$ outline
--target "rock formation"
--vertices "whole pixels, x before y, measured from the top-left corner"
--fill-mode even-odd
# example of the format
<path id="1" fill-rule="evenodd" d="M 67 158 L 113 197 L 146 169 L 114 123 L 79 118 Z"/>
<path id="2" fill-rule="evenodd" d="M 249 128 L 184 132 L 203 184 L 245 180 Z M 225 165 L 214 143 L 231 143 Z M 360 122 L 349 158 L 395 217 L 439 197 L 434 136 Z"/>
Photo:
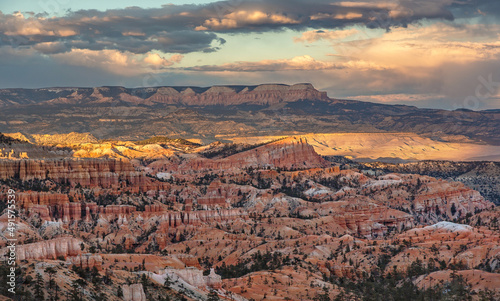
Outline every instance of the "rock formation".
<path id="1" fill-rule="evenodd" d="M 86 254 L 80 254 L 76 256 L 68 256 L 67 260 L 72 263 L 72 264 L 83 268 L 87 268 L 91 269 L 95 267 L 99 270 L 101 270 L 103 260 L 101 256 L 93 254 L 88 253 Z"/>
<path id="2" fill-rule="evenodd" d="M 21 245 L 17 246 L 16 252 L 18 261 L 25 260 L 32 260 L 55 259 L 59 257 L 75 256 L 81 253 L 81 247 L 82 241 L 78 239 L 70 237 L 63 237 L 50 240 L 42 241 L 35 243 Z M 1 254 L 5 254 L 6 249 L 1 250 Z"/>
<path id="3" fill-rule="evenodd" d="M 186 87 L 187 88 L 167 87 L 158 88 L 154 94 L 146 100 L 156 103 L 189 105 L 187 106 L 234 105 L 248 104 L 259 105 L 271 105 L 283 102 L 291 102 L 299 100 L 307 99 L 328 100 L 326 93 L 317 91 L 311 84 L 297 84 L 292 86 L 271 84 L 248 87 L 216 86 L 211 87 L 202 92 L 203 89 Z"/>
<path id="4" fill-rule="evenodd" d="M 144 292 L 143 285 L 139 283 L 138 284 L 124 285 L 122 286 L 123 292 L 123 300 L 126 301 L 147 301 L 146 296 Z"/>
<path id="5" fill-rule="evenodd" d="M 38 273 L 45 281 L 54 276 L 65 294 L 80 279 L 85 279 L 87 294 L 103 294 L 116 301 L 121 290 L 124 300 L 156 300 L 167 295 L 173 299 L 183 296 L 202 301 L 212 289 L 224 298 L 233 300 L 284 298 L 312 300 L 320 296 L 332 299 L 345 289 L 339 277 L 360 281 L 402 274 L 421 287 L 430 284 L 429 274 L 444 280 L 452 278 L 446 271 L 451 269 L 460 270 L 474 282 L 474 291 L 493 287 L 500 269 L 499 212 L 477 192 L 460 183 L 414 174 L 387 173 L 380 170 L 353 169 L 349 165 L 326 162 L 303 138 L 287 138 L 261 145 L 229 147 L 218 145 L 186 148 L 145 143 L 145 148 L 162 152 L 160 157 L 137 157 L 132 148 L 116 148 L 126 159 L 97 158 L 52 160 L 0 160 L 0 199 L 8 199 L 9 189 L 15 189 L 17 210 L 18 262 L 34 280 Z M 4 260 L 10 223 L 5 208 L 0 220 L 2 255 Z M 215 157 L 207 155 L 211 149 L 216 151 Z M 44 288 L 46 294 L 52 293 L 51 288 Z"/>
<path id="6" fill-rule="evenodd" d="M 201 157 L 191 158 L 180 165 L 172 162 L 162 160 L 152 163 L 149 167 L 158 172 L 159 171 L 167 170 L 182 173 L 198 172 L 202 171 L 215 170 L 219 172 L 224 171 L 232 171 L 244 168 L 266 168 L 268 167 L 290 169 L 303 169 L 328 166 L 330 164 L 316 153 L 312 147 L 303 139 L 294 137 L 270 143 L 220 159 L 209 159 Z"/>
<path id="7" fill-rule="evenodd" d="M 50 179 L 62 183 L 67 183 L 73 186 L 79 184 L 83 186 L 107 188 L 117 188 L 124 187 L 126 183 L 133 183 L 140 189 L 148 190 L 154 186 L 149 178 L 137 171 L 129 161 L 108 159 L 65 159 L 61 160 L 0 160 L 0 179 L 4 180 L 12 178 L 24 181 Z"/>
<path id="8" fill-rule="evenodd" d="M 48 90 L 46 89 L 36 89 L 28 92 L 45 94 L 44 99 L 36 99 L 37 103 L 52 104 L 64 103 L 69 104 L 94 103 L 110 103 L 120 101 L 131 104 L 152 105 L 156 103 L 195 106 L 251 104 L 256 105 L 270 105 L 282 102 L 289 102 L 306 99 L 329 100 L 325 92 L 319 92 L 310 84 L 296 84 L 291 86 L 282 84 L 265 84 L 256 86 L 216 86 L 204 88 L 198 87 L 166 87 L 129 89 L 120 87 L 76 88 L 65 88 Z M 17 90 L 17 96 L 15 101 L 8 102 L 0 101 L 0 106 L 6 106 L 21 102 L 24 95 L 29 90 Z M 15 91 L 9 89 L 0 90 L 0 95 L 9 98 L 10 94 Z"/>
<path id="9" fill-rule="evenodd" d="M 166 269 L 165 272 L 166 276 L 173 280 L 180 277 L 186 282 L 195 287 L 203 289 L 209 287 L 216 288 L 220 288 L 222 280 L 219 275 L 215 274 L 214 269 L 211 269 L 209 274 L 205 276 L 203 275 L 203 271 L 193 267 L 189 267 L 184 269 Z"/>

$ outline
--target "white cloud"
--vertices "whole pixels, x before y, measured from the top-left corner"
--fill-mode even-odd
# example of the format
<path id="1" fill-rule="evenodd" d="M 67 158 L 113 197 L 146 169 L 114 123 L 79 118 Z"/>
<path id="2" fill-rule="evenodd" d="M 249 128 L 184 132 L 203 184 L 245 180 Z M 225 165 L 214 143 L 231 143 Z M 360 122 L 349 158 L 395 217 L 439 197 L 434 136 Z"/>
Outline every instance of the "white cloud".
<path id="1" fill-rule="evenodd" d="M 268 13 L 261 11 L 249 11 L 241 10 L 227 14 L 222 18 L 211 18 L 205 21 L 202 26 L 195 27 L 198 30 L 218 30 L 233 29 L 248 26 L 252 26 L 266 24 L 298 24 L 299 21 L 281 14 Z"/>

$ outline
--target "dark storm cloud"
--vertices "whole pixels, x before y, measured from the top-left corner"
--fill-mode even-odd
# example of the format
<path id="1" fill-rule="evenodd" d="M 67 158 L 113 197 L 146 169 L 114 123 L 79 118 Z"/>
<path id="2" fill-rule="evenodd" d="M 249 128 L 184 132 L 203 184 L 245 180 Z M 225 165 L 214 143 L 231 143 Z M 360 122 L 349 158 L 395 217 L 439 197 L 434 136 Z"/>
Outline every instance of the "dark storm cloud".
<path id="1" fill-rule="evenodd" d="M 180 24 L 176 18 L 169 18 L 168 11 L 161 9 L 164 13 L 161 17 L 158 11 L 149 10 L 125 9 L 118 11 L 111 11 L 101 12 L 94 10 L 76 12 L 68 16 L 61 18 L 44 19 L 31 17 L 27 18 L 17 15 L 8 15 L 0 14 L 0 37 L 1 45 L 9 45 L 15 47 L 31 46 L 43 53 L 52 53 L 68 51 L 73 48 L 95 50 L 112 49 L 122 51 L 128 51 L 139 54 L 148 52 L 152 50 L 160 50 L 165 52 L 184 53 L 199 51 L 204 51 L 211 48 L 214 41 L 224 44 L 224 40 L 219 38 L 212 32 L 196 31 L 186 24 Z"/>
<path id="2" fill-rule="evenodd" d="M 449 8 L 453 0 L 402 0 L 396 3 L 380 2 L 349 2 L 281 0 L 263 1 L 247 1 L 233 0 L 201 5 L 167 5 L 154 9 L 144 9 L 136 7 L 103 11 L 93 10 L 82 10 L 70 13 L 63 17 L 48 18 L 42 14 L 24 16 L 17 14 L 0 14 L 0 45 L 10 45 L 14 47 L 32 47 L 41 53 L 50 54 L 78 49 L 100 50 L 109 49 L 140 54 L 155 50 L 174 53 L 207 52 L 216 51 L 225 41 L 217 36 L 217 33 L 242 33 L 272 31 L 285 29 L 302 30 L 308 28 L 322 28 L 333 29 L 353 25 L 360 25 L 372 28 L 380 28 L 403 27 L 423 19 L 454 19 Z"/>

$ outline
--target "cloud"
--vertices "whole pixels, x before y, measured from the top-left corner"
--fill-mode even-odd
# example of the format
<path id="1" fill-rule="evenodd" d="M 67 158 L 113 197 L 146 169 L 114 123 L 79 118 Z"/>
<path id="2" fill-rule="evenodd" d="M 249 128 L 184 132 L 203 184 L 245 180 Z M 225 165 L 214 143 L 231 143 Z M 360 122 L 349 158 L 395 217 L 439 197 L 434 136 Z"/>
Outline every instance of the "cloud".
<path id="1" fill-rule="evenodd" d="M 314 83 L 318 87 L 327 90 L 331 96 L 382 102 L 408 104 L 424 107 L 436 107 L 448 109 L 455 109 L 461 107 L 470 107 L 466 97 L 474 97 L 478 86 L 492 75 L 493 82 L 500 83 L 500 43 L 498 39 L 500 25 L 488 24 L 461 24 L 439 23 L 425 26 L 411 25 L 406 28 L 396 28 L 377 37 L 365 37 L 360 31 L 352 36 L 349 30 L 338 31 L 316 30 L 306 32 L 294 41 L 312 42 L 323 39 L 331 41 L 333 55 L 329 59 L 319 60 L 309 56 L 300 56 L 289 59 L 265 60 L 253 62 L 245 61 L 224 64 L 192 67 L 186 69 L 205 73 L 209 76 L 219 76 L 225 78 L 228 83 L 238 79 L 263 82 L 274 81 L 278 78 L 280 82 L 290 83 L 307 81 Z M 484 98 L 478 97 L 479 103 L 472 109 L 498 108 L 500 101 L 498 96 Z M 349 41 L 337 40 L 343 37 L 354 38 Z M 483 87 L 479 90 L 483 95 L 488 91 Z"/>
<path id="2" fill-rule="evenodd" d="M 159 67 L 159 66 L 166 67 L 171 66 L 175 63 L 178 63 L 182 61 L 183 55 L 181 55 L 177 54 L 170 57 L 170 59 L 166 59 L 158 54 L 156 53 L 150 53 L 145 57 L 143 61 L 148 64 L 152 66 Z"/>
<path id="3" fill-rule="evenodd" d="M 51 57 L 56 63 L 74 66 L 83 66 L 103 70 L 108 72 L 126 77 L 130 77 L 148 73 L 159 73 L 164 71 L 175 64 L 179 63 L 183 60 L 183 55 L 177 54 L 173 55 L 169 58 L 165 58 L 157 53 L 148 53 L 144 55 L 136 54 L 129 52 L 123 52 L 116 50 L 100 50 L 74 49 L 69 52 L 55 54 Z"/>
<path id="4" fill-rule="evenodd" d="M 225 41 L 218 37 L 217 33 L 240 33 L 274 31 L 284 29 L 301 30 L 320 29 L 341 29 L 347 26 L 358 25 L 370 28 L 381 28 L 404 27 L 424 19 L 443 19 L 452 20 L 454 16 L 450 10 L 453 0 L 400 0 L 396 3 L 383 1 L 365 2 L 344 2 L 320 0 L 311 1 L 289 0 L 278 0 L 262 1 L 242 0 L 240 1 L 225 1 L 196 5 L 166 5 L 159 8 L 144 9 L 137 7 L 102 11 L 94 10 L 81 10 L 58 17 L 49 17 L 43 14 L 4 14 L 0 12 L 0 40 L 2 45 L 10 45 L 14 47 L 33 47 L 43 53 L 69 52 L 73 49 L 104 50 L 115 50 L 140 54 L 156 51 L 171 53 L 212 52 L 217 51 Z"/>
<path id="5" fill-rule="evenodd" d="M 66 52 L 70 50 L 64 43 L 58 42 L 42 42 L 44 43 L 39 43 L 33 46 L 33 49 L 43 54 L 54 54 L 59 53 Z"/>
<path id="6" fill-rule="evenodd" d="M 234 72 L 252 72 L 296 70 L 319 70 L 338 69 L 351 68 L 367 70 L 368 69 L 376 69 L 380 70 L 385 68 L 382 66 L 360 60 L 358 61 L 349 61 L 341 63 L 322 61 L 317 60 L 307 54 L 289 59 L 269 60 L 264 60 L 256 62 L 244 62 L 228 63 L 220 65 L 212 65 L 198 66 L 186 68 L 184 70 L 194 71 L 217 72 L 225 71 Z"/>
<path id="7" fill-rule="evenodd" d="M 316 30 L 303 32 L 301 38 L 294 38 L 294 42 L 306 42 L 310 43 L 315 42 L 321 40 L 337 40 L 349 37 L 359 33 L 359 30 L 355 29 L 349 29 L 347 30 Z"/>
<path id="8" fill-rule="evenodd" d="M 378 38 L 370 38 L 363 40 L 356 40 L 334 44 L 334 48 L 338 53 L 351 59 L 355 57 L 380 64 L 412 72 L 411 69 L 417 67 L 436 67 L 448 62 L 457 64 L 478 62 L 479 61 L 496 59 L 500 54 L 500 43 L 497 35 L 492 35 L 490 31 L 500 30 L 500 25 L 485 25 L 475 24 L 459 26 L 455 26 L 443 23 L 437 23 L 425 27 L 414 25 L 404 28 L 395 29 Z"/>
<path id="9" fill-rule="evenodd" d="M 454 15 L 458 18 L 470 18 L 475 17 L 481 20 L 482 23 L 489 23 L 487 22 L 497 23 L 498 19 L 497 19 L 500 14 L 500 2 L 496 0 L 476 0 L 472 1 L 457 1 L 450 6 L 450 9 Z"/>
<path id="10" fill-rule="evenodd" d="M 53 59 L 59 62 L 67 65 L 92 67 L 107 70 L 119 74 L 131 74 L 133 67 L 137 67 L 138 62 L 132 53 L 125 53 L 115 50 L 98 50 L 100 51 L 84 49 L 74 49 L 69 52 L 61 53 L 53 55 Z"/>
<path id="11" fill-rule="evenodd" d="M 0 45 L 16 47 L 32 47 L 42 53 L 69 52 L 74 49 L 101 50 L 114 50 L 143 54 L 154 50 L 170 53 L 208 52 L 216 50 L 225 42 L 212 32 L 202 32 L 196 31 L 188 23 L 190 18 L 176 14 L 175 10 L 171 11 L 166 9 L 150 10 L 128 8 L 121 10 L 112 10 L 104 12 L 93 10 L 73 12 L 63 17 L 48 18 L 42 15 L 25 15 L 18 13 L 10 15 L 0 14 Z"/>
<path id="12" fill-rule="evenodd" d="M 202 26 L 195 27 L 196 30 L 227 30 L 239 28 L 251 28 L 263 25 L 286 25 L 299 24 L 299 21 L 281 14 L 276 14 L 268 13 L 256 10 L 257 11 L 249 11 L 242 10 L 233 12 L 226 15 L 222 18 L 211 18 L 205 21 Z"/>

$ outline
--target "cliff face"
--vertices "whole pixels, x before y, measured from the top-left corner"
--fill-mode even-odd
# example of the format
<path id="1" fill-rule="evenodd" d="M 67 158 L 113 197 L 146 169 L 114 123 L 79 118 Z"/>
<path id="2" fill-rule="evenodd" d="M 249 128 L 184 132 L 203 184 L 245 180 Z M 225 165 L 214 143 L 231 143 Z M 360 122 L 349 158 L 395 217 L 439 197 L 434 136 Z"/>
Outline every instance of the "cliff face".
<path id="1" fill-rule="evenodd" d="M 72 264 L 83 268 L 87 268 L 91 269 L 95 267 L 99 270 L 101 270 L 103 260 L 101 256 L 100 255 L 90 254 L 80 254 L 76 256 L 68 256 L 67 259 Z"/>
<path id="2" fill-rule="evenodd" d="M 107 188 L 123 186 L 120 183 L 131 183 L 138 187 L 142 187 L 147 190 L 151 182 L 144 174 L 137 172 L 130 162 L 124 160 L 104 159 L 63 159 L 61 160 L 0 160 L 0 179 L 5 180 L 11 178 L 18 179 L 24 181 L 50 179 L 62 183 L 67 183 L 73 186 L 79 184 L 82 186 Z"/>
<path id="3" fill-rule="evenodd" d="M 305 168 L 324 167 L 328 165 L 326 161 L 321 158 L 315 151 L 313 147 L 308 144 L 305 139 L 292 137 L 283 140 L 268 144 L 262 147 L 236 154 L 227 158 L 227 160 L 238 166 L 251 167 L 277 167 L 290 169 L 292 168 L 296 169 Z"/>
<path id="4" fill-rule="evenodd" d="M 247 214 L 238 209 L 203 210 L 201 211 L 170 211 L 159 205 L 146 205 L 143 211 L 137 211 L 136 206 L 126 205 L 115 205 L 99 206 L 95 203 L 69 202 L 68 197 L 59 197 L 56 193 L 52 203 L 37 203 L 25 202 L 18 208 L 25 209 L 29 217 L 36 215 L 43 221 L 61 222 L 65 224 L 80 221 L 92 222 L 93 218 L 96 216 L 110 220 L 117 219 L 118 224 L 125 224 L 128 220 L 132 220 L 139 217 L 148 219 L 153 217 L 167 227 L 177 227 L 181 225 L 195 225 L 213 220 L 216 221 L 225 221 L 240 217 L 244 218 Z M 216 203 L 212 204 L 218 207 L 228 207 L 224 199 L 222 206 Z M 34 192 L 31 195 L 37 196 L 40 193 Z"/>
<path id="5" fill-rule="evenodd" d="M 27 260 L 32 260 L 55 259 L 61 256 L 66 258 L 68 256 L 78 256 L 81 252 L 81 245 L 82 241 L 78 239 L 70 237 L 63 237 L 61 238 L 53 239 L 30 244 L 18 245 L 16 251 L 18 261 Z M 6 255 L 5 247 L 0 253 L 3 257 L 5 253 Z"/>

